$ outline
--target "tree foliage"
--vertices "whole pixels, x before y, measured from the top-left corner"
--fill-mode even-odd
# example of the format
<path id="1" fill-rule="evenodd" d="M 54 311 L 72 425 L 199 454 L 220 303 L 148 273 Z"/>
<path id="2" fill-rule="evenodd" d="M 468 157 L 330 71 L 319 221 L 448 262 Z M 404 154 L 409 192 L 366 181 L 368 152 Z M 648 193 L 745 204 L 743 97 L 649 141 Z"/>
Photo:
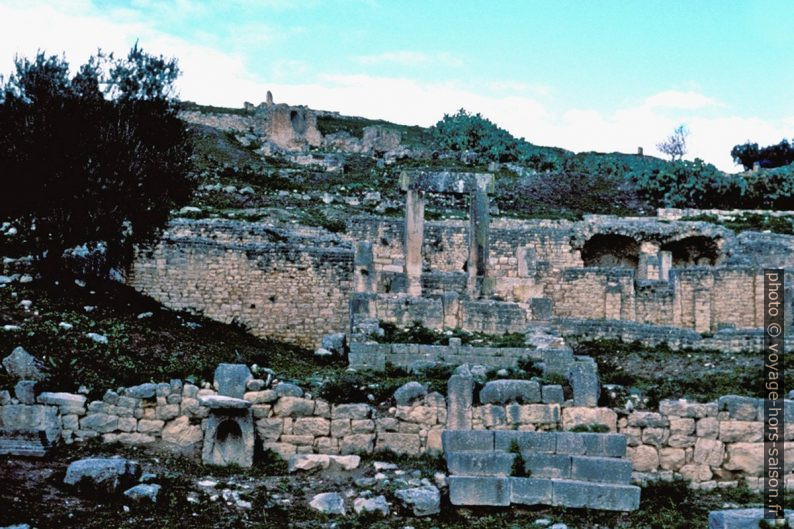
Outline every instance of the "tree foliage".
<path id="1" fill-rule="evenodd" d="M 683 123 L 677 127 L 670 136 L 663 141 L 657 144 L 657 149 L 661 152 L 671 157 L 671 161 L 681 160 L 687 152 L 686 140 L 689 135 L 689 131 Z"/>
<path id="2" fill-rule="evenodd" d="M 15 71 L 7 80 L 0 79 L 0 177 L 4 190 L 0 195 L 0 220 L 11 220 L 24 231 L 27 250 L 51 272 L 59 266 L 65 250 L 80 245 L 90 248 L 105 247 L 106 267 L 129 264 L 134 244 L 152 242 L 164 225 L 171 209 L 185 204 L 192 193 L 193 183 L 189 176 L 191 145 L 186 125 L 179 119 L 173 84 L 179 73 L 176 60 L 148 55 L 136 45 L 126 57 L 119 58 L 99 52 L 72 74 L 65 58 L 38 53 L 34 59 L 16 58 Z"/>
<path id="3" fill-rule="evenodd" d="M 782 167 L 794 163 L 794 145 L 790 144 L 785 138 L 780 143 L 760 148 L 758 144 L 747 142 L 733 147 L 731 151 L 731 155 L 735 163 L 740 164 L 747 170 L 751 170 L 757 162 L 761 168 L 773 168 Z"/>

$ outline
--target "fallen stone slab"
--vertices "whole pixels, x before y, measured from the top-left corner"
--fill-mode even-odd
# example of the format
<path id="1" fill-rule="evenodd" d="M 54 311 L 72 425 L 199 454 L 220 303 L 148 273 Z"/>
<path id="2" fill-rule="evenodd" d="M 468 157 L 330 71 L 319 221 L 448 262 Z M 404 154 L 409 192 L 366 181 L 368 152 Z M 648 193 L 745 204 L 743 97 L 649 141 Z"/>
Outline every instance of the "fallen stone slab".
<path id="1" fill-rule="evenodd" d="M 327 469 L 333 465 L 347 471 L 356 469 L 360 464 L 360 456 L 356 455 L 348 455 L 344 456 L 320 454 L 291 454 L 288 460 L 288 472 L 322 470 Z"/>
<path id="2" fill-rule="evenodd" d="M 139 484 L 125 491 L 123 495 L 137 502 L 147 502 L 156 503 L 161 486 L 157 484 Z"/>
<path id="3" fill-rule="evenodd" d="M 39 403 L 55 406 L 59 406 L 61 414 L 76 414 L 81 415 L 85 413 L 85 405 L 88 398 L 82 395 L 63 392 L 44 392 L 38 395 L 37 399 Z"/>
<path id="4" fill-rule="evenodd" d="M 316 494 L 309 503 L 310 507 L 320 512 L 327 514 L 344 515 L 346 511 L 345 510 L 344 499 L 341 494 L 334 492 Z"/>
<path id="5" fill-rule="evenodd" d="M 11 353 L 2 360 L 3 365 L 9 375 L 16 380 L 28 380 L 41 381 L 46 378 L 43 365 L 39 360 L 26 351 L 23 347 L 20 346 L 13 349 Z"/>
<path id="6" fill-rule="evenodd" d="M 757 529 L 761 520 L 764 518 L 764 508 L 746 508 L 744 509 L 733 509 L 714 511 L 709 512 L 709 522 L 708 529 Z M 788 516 L 789 526 L 794 522 L 794 516 Z M 773 520 L 768 521 L 773 522 Z"/>
<path id="7" fill-rule="evenodd" d="M 440 513 L 440 507 L 441 495 L 439 489 L 433 486 L 426 486 L 420 487 L 396 490 L 395 495 L 400 502 L 407 508 L 411 509 L 414 516 L 422 517 Z"/>
<path id="8" fill-rule="evenodd" d="M 376 497 L 368 498 L 356 498 L 354 501 L 354 510 L 357 514 L 361 514 L 363 512 L 379 512 L 386 517 L 390 512 L 390 506 L 385 497 L 381 495 Z"/>
<path id="9" fill-rule="evenodd" d="M 135 481 L 141 473 L 140 467 L 137 462 L 122 458 L 88 458 L 72 462 L 68 467 L 64 480 L 65 484 L 96 491 L 112 494 L 118 491 L 124 485 Z"/>
<path id="10" fill-rule="evenodd" d="M 202 396 L 198 398 L 200 405 L 213 409 L 247 409 L 253 405 L 250 401 L 240 398 L 218 395 L 210 395 L 208 396 Z"/>

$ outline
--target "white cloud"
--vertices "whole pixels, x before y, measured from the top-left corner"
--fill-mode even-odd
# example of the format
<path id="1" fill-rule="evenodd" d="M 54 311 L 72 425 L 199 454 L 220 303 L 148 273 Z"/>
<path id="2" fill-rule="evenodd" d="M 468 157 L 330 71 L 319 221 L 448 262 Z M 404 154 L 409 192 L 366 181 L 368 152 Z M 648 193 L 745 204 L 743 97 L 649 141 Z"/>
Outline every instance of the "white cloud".
<path id="1" fill-rule="evenodd" d="M 686 123 L 691 131 L 688 158 L 700 157 L 725 170 L 737 170 L 729 155 L 732 146 L 750 139 L 761 144 L 776 143 L 785 137 L 790 137 L 794 116 L 784 116 L 776 120 L 742 117 L 715 99 L 699 92 L 668 90 L 648 95 L 640 94 L 637 102 L 610 112 L 547 101 L 548 87 L 512 82 L 469 79 L 464 82 L 427 82 L 409 78 L 330 74 L 316 76 L 311 83 L 287 84 L 277 74 L 309 72 L 313 66 L 285 59 L 275 64 L 273 77 L 267 82 L 250 71 L 242 54 L 221 52 L 208 45 L 196 44 L 158 31 L 143 22 L 137 13 L 114 11 L 111 17 L 95 10 L 87 0 L 79 0 L 66 6 L 30 1 L 0 3 L 0 72 L 9 73 L 15 53 L 31 57 L 40 47 L 53 54 L 65 51 L 72 64 L 80 64 L 100 46 L 106 51 L 125 53 L 138 38 L 145 50 L 178 57 L 184 75 L 177 81 L 181 97 L 202 103 L 227 106 L 240 106 L 247 100 L 256 103 L 265 99 L 266 90 L 272 90 L 277 101 L 408 124 L 432 125 L 445 113 L 452 113 L 462 107 L 482 114 L 513 133 L 537 144 L 563 147 L 576 151 L 634 152 L 641 145 L 647 154 L 656 154 L 655 145 L 681 123 Z M 389 58 L 408 62 L 438 59 L 438 55 L 406 52 Z"/>
<path id="2" fill-rule="evenodd" d="M 650 108 L 657 108 L 680 109 L 693 110 L 713 106 L 721 106 L 721 102 L 697 92 L 689 91 L 686 92 L 674 90 L 667 90 L 653 95 L 645 99 L 644 105 Z"/>
<path id="3" fill-rule="evenodd" d="M 354 61 L 362 65 L 395 64 L 403 66 L 411 66 L 442 65 L 458 67 L 463 65 L 463 59 L 447 52 L 437 52 L 433 53 L 403 50 L 399 50 L 375 54 L 355 56 Z"/>

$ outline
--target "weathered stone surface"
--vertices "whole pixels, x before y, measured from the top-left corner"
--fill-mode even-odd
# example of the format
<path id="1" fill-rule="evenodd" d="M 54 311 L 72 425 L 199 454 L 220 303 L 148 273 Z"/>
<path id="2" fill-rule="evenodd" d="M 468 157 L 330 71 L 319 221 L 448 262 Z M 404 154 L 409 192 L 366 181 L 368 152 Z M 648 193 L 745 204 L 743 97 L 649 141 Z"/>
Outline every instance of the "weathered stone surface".
<path id="1" fill-rule="evenodd" d="M 274 402 L 278 399 L 278 394 L 273 390 L 264 390 L 260 391 L 250 391 L 245 393 L 243 397 L 244 399 L 249 401 L 253 404 L 268 404 Z"/>
<path id="2" fill-rule="evenodd" d="M 293 435 L 326 436 L 330 434 L 330 420 L 319 417 L 300 417 L 295 420 L 293 424 Z"/>
<path id="3" fill-rule="evenodd" d="M 407 508 L 411 510 L 414 516 L 422 517 L 437 514 L 440 512 L 441 495 L 439 489 L 433 486 L 426 486 L 422 487 L 403 489 L 398 489 L 395 493 L 396 498 Z"/>
<path id="4" fill-rule="evenodd" d="M 80 425 L 81 429 L 92 430 L 101 433 L 111 432 L 117 429 L 119 417 L 118 416 L 105 414 L 106 413 L 93 413 L 95 414 L 90 414 L 80 420 Z"/>
<path id="5" fill-rule="evenodd" d="M 138 421 L 137 428 L 139 432 L 144 433 L 156 434 L 161 432 L 166 422 L 156 419 L 142 419 Z"/>
<path id="6" fill-rule="evenodd" d="M 113 443 L 117 442 L 123 444 L 133 446 L 139 446 L 148 445 L 153 443 L 157 440 L 154 436 L 142 433 L 129 433 L 107 433 L 101 436 L 104 443 Z M 96 432 L 88 431 L 94 433 Z"/>
<path id="7" fill-rule="evenodd" d="M 240 398 L 218 395 L 212 395 L 208 396 L 201 396 L 198 398 L 200 405 L 212 409 L 217 409 L 221 410 L 226 409 L 247 409 L 252 406 L 252 402 Z"/>
<path id="8" fill-rule="evenodd" d="M 508 404 L 505 409 L 507 422 L 514 424 L 556 424 L 560 418 L 560 409 L 559 404 L 527 404 L 523 405 L 515 403 L 513 404 Z"/>
<path id="9" fill-rule="evenodd" d="M 296 397 L 291 397 L 287 396 L 279 398 L 273 408 L 274 414 L 284 417 L 294 417 L 311 416 L 313 413 L 315 404 L 312 400 Z"/>
<path id="10" fill-rule="evenodd" d="M 764 427 L 763 422 L 743 421 L 730 420 L 728 421 L 720 421 L 719 426 L 719 439 L 725 443 L 740 442 L 757 442 L 762 441 Z"/>
<path id="11" fill-rule="evenodd" d="M 125 491 L 123 495 L 134 501 L 156 503 L 161 486 L 157 484 L 139 484 Z"/>
<path id="12" fill-rule="evenodd" d="M 626 451 L 627 452 L 627 456 L 632 462 L 634 470 L 638 472 L 654 472 L 659 466 L 659 456 L 656 448 L 648 445 L 641 445 L 636 447 L 628 447 Z"/>
<path id="13" fill-rule="evenodd" d="M 162 438 L 164 442 L 173 444 L 181 448 L 191 447 L 202 441 L 203 437 L 203 433 L 199 425 L 191 425 L 188 417 L 180 416 L 167 424 L 162 431 Z"/>
<path id="14" fill-rule="evenodd" d="M 125 392 L 125 395 L 132 398 L 141 399 L 151 399 L 156 397 L 157 385 L 153 383 L 146 383 L 127 388 Z"/>
<path id="15" fill-rule="evenodd" d="M 390 451 L 398 455 L 419 455 L 421 447 L 419 436 L 414 434 L 394 433 L 388 433 L 384 432 L 377 435 L 376 449 L 379 451 L 385 450 Z"/>
<path id="16" fill-rule="evenodd" d="M 242 399 L 246 389 L 246 385 L 249 380 L 253 379 L 253 375 L 247 365 L 241 364 L 220 363 L 216 369 L 214 375 L 214 384 L 217 390 L 220 395 Z"/>
<path id="17" fill-rule="evenodd" d="M 419 382 L 412 381 L 403 385 L 396 390 L 394 394 L 394 398 L 398 406 L 408 406 L 415 400 L 424 397 L 427 393 L 427 389 L 425 385 L 419 383 Z"/>
<path id="18" fill-rule="evenodd" d="M 568 479 L 571 475 L 571 456 L 565 455 L 525 452 L 523 456 L 525 462 L 524 467 L 530 476 L 541 478 L 559 478 Z"/>
<path id="19" fill-rule="evenodd" d="M 694 451 L 693 460 L 696 463 L 705 464 L 712 467 L 719 467 L 722 463 L 724 456 L 724 444 L 720 441 L 704 438 L 699 438 L 696 442 Z"/>
<path id="20" fill-rule="evenodd" d="M 457 506 L 468 505 L 499 506 L 509 506 L 511 494 L 510 478 L 502 477 L 481 477 L 449 476 L 449 485 L 450 503 Z"/>
<path id="21" fill-rule="evenodd" d="M 332 411 L 332 419 L 366 419 L 370 417 L 372 409 L 368 404 L 342 404 L 333 406 Z"/>
<path id="22" fill-rule="evenodd" d="M 750 397 L 731 395 L 723 396 L 718 399 L 718 409 L 721 411 L 727 411 L 732 419 L 742 421 L 752 421 L 758 419 L 759 409 L 764 404 L 758 399 Z"/>
<path id="23" fill-rule="evenodd" d="M 764 508 L 746 508 L 744 509 L 736 509 L 713 511 L 709 512 L 708 529 L 758 529 L 760 521 L 764 518 Z"/>
<path id="24" fill-rule="evenodd" d="M 503 404 L 509 402 L 536 403 L 541 401 L 540 386 L 537 382 L 528 380 L 495 380 L 486 383 L 480 393 L 480 402 L 484 404 L 491 403 Z"/>
<path id="25" fill-rule="evenodd" d="M 621 434 L 583 433 L 579 434 L 585 445 L 585 454 L 589 456 L 618 457 L 622 457 L 626 455 L 627 444 L 625 436 Z"/>
<path id="26" fill-rule="evenodd" d="M 659 413 L 644 411 L 635 411 L 628 416 L 628 425 L 645 428 L 647 427 L 658 428 L 664 428 L 668 426 L 668 420 Z"/>
<path id="27" fill-rule="evenodd" d="M 378 512 L 385 516 L 387 516 L 390 512 L 390 506 L 385 497 L 381 495 L 376 497 L 366 498 L 360 497 L 355 499 L 353 503 L 354 511 L 358 514 L 366 512 Z"/>
<path id="28" fill-rule="evenodd" d="M 303 397 L 304 391 L 300 387 L 296 385 L 291 383 L 281 382 L 275 387 L 275 391 L 278 397 Z"/>
<path id="29" fill-rule="evenodd" d="M 541 390 L 543 403 L 559 403 L 561 404 L 564 400 L 564 396 L 563 387 L 559 385 L 544 385 Z"/>
<path id="30" fill-rule="evenodd" d="M 455 429 L 466 430 L 471 429 L 472 421 L 472 411 L 474 384 L 474 379 L 467 367 L 464 364 L 465 369 L 458 369 L 455 374 L 451 376 L 448 382 L 447 425 L 448 429 Z"/>
<path id="31" fill-rule="evenodd" d="M 719 421 L 713 417 L 705 417 L 697 421 L 696 432 L 697 437 L 703 437 L 715 439 L 719 436 Z"/>
<path id="32" fill-rule="evenodd" d="M 7 373 L 15 380 L 28 380 L 41 381 L 46 378 L 43 365 L 40 361 L 30 354 L 23 347 L 17 347 L 1 361 Z"/>
<path id="33" fill-rule="evenodd" d="M 371 453 L 373 450 L 375 439 L 375 434 L 351 434 L 343 437 L 340 442 L 340 454 L 344 455 L 351 454 L 362 454 Z"/>
<path id="34" fill-rule="evenodd" d="M 495 432 L 484 430 L 445 430 L 442 434 L 442 440 L 444 452 L 479 451 L 489 451 L 494 450 L 494 438 Z"/>
<path id="35" fill-rule="evenodd" d="M 202 461 L 206 464 L 210 464 L 223 466 L 232 465 L 248 468 L 253 464 L 255 438 L 253 418 L 251 410 L 233 410 L 233 413 L 225 411 L 211 413 L 203 424 L 204 432 L 202 450 Z"/>
<path id="36" fill-rule="evenodd" d="M 729 470 L 741 471 L 750 476 L 760 476 L 763 471 L 763 442 L 753 443 L 740 443 L 728 444 L 728 459 L 723 466 Z"/>
<path id="37" fill-rule="evenodd" d="M 695 431 L 695 419 L 689 418 L 679 418 L 677 419 L 673 418 L 669 420 L 670 426 L 669 430 L 670 435 L 692 435 Z"/>
<path id="38" fill-rule="evenodd" d="M 330 333 L 322 336 L 321 347 L 333 353 L 338 356 L 344 355 L 346 344 L 346 337 L 345 333 Z"/>
<path id="39" fill-rule="evenodd" d="M 579 456 L 571 456 L 571 479 L 593 482 L 600 482 L 622 484 L 627 484 L 631 481 L 632 466 L 632 462 L 628 460 L 624 459 L 601 457 Z"/>
<path id="40" fill-rule="evenodd" d="M 339 493 L 333 492 L 316 494 L 309 503 L 310 507 L 322 513 L 336 515 L 344 515 L 345 511 L 344 498 Z"/>
<path id="41" fill-rule="evenodd" d="M 14 390 L 17 400 L 22 404 L 34 404 L 36 400 L 35 395 L 35 390 L 37 382 L 32 380 L 20 380 L 15 386 Z"/>
<path id="42" fill-rule="evenodd" d="M 577 361 L 573 363 L 568 374 L 573 392 L 574 406 L 580 406 L 593 407 L 597 406 L 600 394 L 600 387 L 597 370 L 597 364 L 591 360 L 589 361 Z"/>
<path id="43" fill-rule="evenodd" d="M 557 434 L 552 432 L 527 432 L 506 430 L 502 431 L 498 430 L 493 432 L 494 438 L 494 449 L 509 452 L 514 442 L 518 445 L 519 449 L 523 452 L 527 451 L 538 453 L 554 453 L 557 445 Z"/>
<path id="44" fill-rule="evenodd" d="M 613 432 L 617 430 L 617 413 L 608 408 L 570 407 L 569 407 L 562 410 L 562 426 L 564 430 L 569 430 L 579 425 L 596 424 L 602 424 L 608 427 Z"/>
<path id="45" fill-rule="evenodd" d="M 141 472 L 138 463 L 122 458 L 88 458 L 72 462 L 68 467 L 64 480 L 65 484 L 103 492 L 111 494 L 117 492 L 120 488 L 137 479 Z"/>
<path id="46" fill-rule="evenodd" d="M 446 452 L 446 458 L 447 466 L 451 475 L 478 476 L 511 476 L 513 462 L 516 456 L 514 454 L 503 452 Z"/>
<path id="47" fill-rule="evenodd" d="M 680 448 L 675 448 L 667 447 L 659 449 L 659 460 L 661 468 L 665 470 L 670 470 L 677 471 L 684 465 L 686 458 L 684 449 Z"/>
<path id="48" fill-rule="evenodd" d="M 710 480 L 713 474 L 709 466 L 704 464 L 694 463 L 690 463 L 683 466 L 679 471 L 682 477 L 686 480 L 696 482 L 702 482 Z"/>
<path id="49" fill-rule="evenodd" d="M 528 478 L 512 477 L 510 480 L 511 493 L 510 498 L 511 503 L 525 505 L 552 505 L 553 499 L 552 480 L 548 479 Z"/>
<path id="50" fill-rule="evenodd" d="M 284 420 L 280 418 L 264 418 L 256 421 L 256 428 L 259 436 L 264 439 L 273 441 L 277 440 L 282 433 L 283 429 Z"/>

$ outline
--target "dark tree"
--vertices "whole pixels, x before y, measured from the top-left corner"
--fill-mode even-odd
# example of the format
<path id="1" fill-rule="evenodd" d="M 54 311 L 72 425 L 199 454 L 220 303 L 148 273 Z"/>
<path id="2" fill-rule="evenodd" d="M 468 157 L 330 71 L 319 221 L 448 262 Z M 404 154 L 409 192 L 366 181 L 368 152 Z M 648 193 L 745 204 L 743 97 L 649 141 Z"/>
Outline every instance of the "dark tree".
<path id="1" fill-rule="evenodd" d="M 167 220 L 170 211 L 185 204 L 193 191 L 194 183 L 190 176 L 191 144 L 186 124 L 179 118 L 173 84 L 179 73 L 175 60 L 149 55 L 136 45 L 124 59 L 98 53 L 72 75 L 64 58 L 40 53 L 32 60 L 17 58 L 15 72 L 5 81 L 0 79 L 0 197 L 0 220 L 10 220 L 20 227 L 26 251 L 30 251 L 46 272 L 53 273 L 61 268 L 64 250 L 80 245 L 95 249 L 105 247 L 105 268 L 130 264 L 134 245 L 154 241 Z"/>
<path id="2" fill-rule="evenodd" d="M 734 146 L 731 151 L 731 155 L 735 163 L 743 165 L 745 170 L 751 170 L 756 163 L 763 168 L 773 168 L 785 166 L 794 163 L 794 145 L 790 144 L 785 138 L 780 143 L 760 148 L 757 143 L 750 143 L 749 141 L 744 144 Z"/>

